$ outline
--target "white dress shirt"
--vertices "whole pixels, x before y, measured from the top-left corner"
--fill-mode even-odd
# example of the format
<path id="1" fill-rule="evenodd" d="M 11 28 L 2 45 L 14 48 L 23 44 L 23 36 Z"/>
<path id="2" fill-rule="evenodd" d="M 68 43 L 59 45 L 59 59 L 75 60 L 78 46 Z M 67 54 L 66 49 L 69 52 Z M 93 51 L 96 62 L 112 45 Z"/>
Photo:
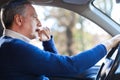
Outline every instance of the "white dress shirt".
<path id="1" fill-rule="evenodd" d="M 14 38 L 16 38 L 22 40 L 26 42 L 30 42 L 30 39 L 25 36 L 21 34 L 16 32 L 9 29 L 5 29 L 4 34 L 2 35 L 7 36 Z"/>
<path id="2" fill-rule="evenodd" d="M 4 32 L 3 36 L 9 36 L 10 37 L 19 39 L 31 44 L 36 46 L 40 48 L 41 49 L 43 49 L 42 42 L 37 39 L 32 39 L 32 40 L 25 36 L 21 34 L 9 29 L 5 29 Z"/>

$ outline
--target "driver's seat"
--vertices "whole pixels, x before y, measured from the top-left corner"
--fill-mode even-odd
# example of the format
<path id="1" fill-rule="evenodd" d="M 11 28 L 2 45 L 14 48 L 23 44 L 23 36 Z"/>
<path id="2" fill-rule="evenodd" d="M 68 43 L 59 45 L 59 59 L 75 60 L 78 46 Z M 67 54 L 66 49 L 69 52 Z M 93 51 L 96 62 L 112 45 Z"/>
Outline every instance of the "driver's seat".
<path id="1" fill-rule="evenodd" d="M 0 38 L 2 36 L 3 32 L 3 27 L 1 21 L 0 22 Z"/>

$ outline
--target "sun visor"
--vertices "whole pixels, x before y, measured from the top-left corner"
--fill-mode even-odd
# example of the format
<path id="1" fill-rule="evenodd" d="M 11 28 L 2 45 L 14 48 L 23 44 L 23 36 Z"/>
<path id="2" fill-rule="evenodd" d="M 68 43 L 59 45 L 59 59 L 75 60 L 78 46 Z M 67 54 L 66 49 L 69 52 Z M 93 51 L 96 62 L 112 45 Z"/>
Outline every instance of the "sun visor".
<path id="1" fill-rule="evenodd" d="M 63 0 L 63 2 L 71 4 L 82 5 L 82 4 L 86 4 L 90 1 L 92 0 Z"/>

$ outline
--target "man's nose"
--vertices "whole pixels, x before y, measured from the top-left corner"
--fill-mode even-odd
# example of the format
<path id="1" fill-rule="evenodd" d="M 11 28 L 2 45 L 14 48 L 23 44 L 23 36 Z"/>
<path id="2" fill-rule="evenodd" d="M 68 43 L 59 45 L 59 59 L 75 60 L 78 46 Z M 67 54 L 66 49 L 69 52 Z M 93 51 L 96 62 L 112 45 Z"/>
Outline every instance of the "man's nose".
<path id="1" fill-rule="evenodd" d="M 39 22 L 41 21 L 37 19 L 37 26 L 40 27 L 42 26 L 41 22 Z"/>

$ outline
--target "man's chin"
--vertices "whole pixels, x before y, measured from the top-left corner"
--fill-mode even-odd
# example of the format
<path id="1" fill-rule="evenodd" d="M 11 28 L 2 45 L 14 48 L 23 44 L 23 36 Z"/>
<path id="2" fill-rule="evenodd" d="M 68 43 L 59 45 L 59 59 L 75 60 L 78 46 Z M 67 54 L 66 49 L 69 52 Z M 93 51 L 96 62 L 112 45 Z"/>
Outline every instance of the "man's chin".
<path id="1" fill-rule="evenodd" d="M 35 39 L 38 38 L 34 35 L 33 35 L 29 38 L 31 39 Z"/>

